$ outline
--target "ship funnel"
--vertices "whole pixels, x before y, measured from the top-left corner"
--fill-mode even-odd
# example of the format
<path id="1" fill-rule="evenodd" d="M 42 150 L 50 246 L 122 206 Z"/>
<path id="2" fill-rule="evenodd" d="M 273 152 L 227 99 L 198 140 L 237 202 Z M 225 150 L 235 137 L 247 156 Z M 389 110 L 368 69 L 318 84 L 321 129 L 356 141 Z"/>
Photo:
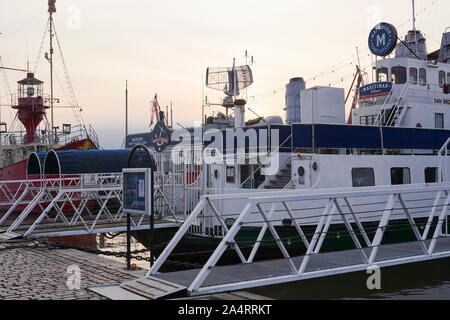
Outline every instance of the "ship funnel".
<path id="1" fill-rule="evenodd" d="M 297 77 L 299 78 L 292 78 L 286 86 L 286 94 L 285 98 L 286 102 L 285 108 L 286 112 L 286 120 L 287 124 L 297 123 L 301 123 L 301 115 L 300 92 L 305 90 L 306 86 L 305 82 L 303 78 Z"/>
<path id="2" fill-rule="evenodd" d="M 443 34 L 441 48 L 440 50 L 439 57 L 438 61 L 442 63 L 450 63 L 450 32 L 447 32 L 447 31 Z"/>
<path id="3" fill-rule="evenodd" d="M 404 43 L 397 44 L 396 51 L 396 58 L 401 58 L 405 57 L 416 58 L 418 57 L 422 60 L 427 60 L 427 55 L 426 40 L 420 31 L 409 31 L 405 38 Z M 414 52 L 417 56 L 417 57 L 412 53 Z"/>

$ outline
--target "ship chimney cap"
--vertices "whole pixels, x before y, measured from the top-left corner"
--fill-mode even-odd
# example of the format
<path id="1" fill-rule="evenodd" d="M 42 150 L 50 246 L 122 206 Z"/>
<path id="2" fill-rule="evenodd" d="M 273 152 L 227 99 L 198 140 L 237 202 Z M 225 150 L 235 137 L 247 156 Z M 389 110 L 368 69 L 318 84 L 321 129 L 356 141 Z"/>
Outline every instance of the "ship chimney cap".
<path id="1" fill-rule="evenodd" d="M 290 83 L 299 82 L 304 82 L 304 81 L 303 77 L 295 77 L 290 79 Z"/>

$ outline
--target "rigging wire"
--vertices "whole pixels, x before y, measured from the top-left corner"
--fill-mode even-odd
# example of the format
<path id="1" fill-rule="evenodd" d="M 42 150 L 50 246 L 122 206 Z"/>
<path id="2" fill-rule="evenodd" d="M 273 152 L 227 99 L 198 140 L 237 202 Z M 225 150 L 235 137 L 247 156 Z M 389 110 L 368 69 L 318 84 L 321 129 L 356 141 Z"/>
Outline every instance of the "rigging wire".
<path id="1" fill-rule="evenodd" d="M 6 33 L 2 33 L 2 35 L 6 36 L 10 36 L 15 34 L 21 31 L 27 27 L 38 15 L 39 11 L 40 13 L 42 9 L 45 4 L 45 1 L 42 1 L 40 6 L 39 7 L 31 16 L 27 21 L 26 23 L 25 23 L 15 30 L 11 32 Z"/>
<path id="2" fill-rule="evenodd" d="M 59 38 L 57 34 L 56 27 L 54 29 L 55 38 L 56 38 L 61 60 L 68 89 L 71 98 L 74 105 L 78 107 L 78 109 L 72 109 L 76 119 L 78 123 L 82 125 L 83 127 L 85 126 L 82 115 L 80 111 L 78 102 L 75 94 L 69 74 L 67 68 L 59 39 Z"/>
<path id="3" fill-rule="evenodd" d="M 49 27 L 50 19 L 47 20 L 47 26 L 46 24 L 45 30 L 43 35 L 38 53 L 33 70 L 34 73 L 38 72 L 37 71 L 38 66 L 41 59 L 42 52 L 43 48 L 47 33 L 48 33 L 49 29 Z"/>
<path id="4" fill-rule="evenodd" d="M 338 71 L 348 67 L 356 65 L 358 61 L 356 54 L 350 56 L 316 74 L 305 80 L 307 82 L 313 81 L 313 82 L 335 73 Z M 263 97 L 280 94 L 286 88 L 284 87 L 277 89 L 250 96 L 249 98 L 253 101 L 255 101 Z M 426 12 L 430 8 L 434 6 L 439 0 L 433 0 L 430 4 L 426 6 L 419 11 L 416 12 L 416 17 L 417 17 Z M 339 80 L 336 80 L 329 82 L 329 86 L 340 83 L 344 82 L 343 80 L 352 76 L 354 76 L 354 72 L 352 75 L 347 75 L 343 77 L 339 77 Z M 371 56 L 371 52 L 367 49 L 361 52 L 360 51 L 361 60 L 366 59 Z M 398 27 L 403 27 L 409 22 L 411 22 L 411 18 L 401 23 Z M 364 72 L 366 68 L 361 68 Z M 436 40 L 431 37 L 430 38 L 437 42 Z"/>
<path id="5" fill-rule="evenodd" d="M 11 90 L 9 84 L 9 83 L 6 72 L 3 68 L 2 70 L 1 68 L 2 78 L 4 82 L 4 85 L 7 95 L 0 97 L 0 99 L 4 97 L 12 97 Z M 9 118 L 11 118 L 12 117 L 11 108 L 8 108 Z M 4 66 L 3 61 L 1 55 L 0 58 L 0 66 Z"/>
<path id="6" fill-rule="evenodd" d="M 425 12 L 430 8 L 434 6 L 439 0 L 433 0 L 431 3 L 424 7 L 419 11 L 416 12 L 415 17 L 417 17 Z M 412 22 L 412 18 L 409 18 L 400 24 L 399 27 L 403 27 L 404 26 L 408 23 L 410 23 Z"/>

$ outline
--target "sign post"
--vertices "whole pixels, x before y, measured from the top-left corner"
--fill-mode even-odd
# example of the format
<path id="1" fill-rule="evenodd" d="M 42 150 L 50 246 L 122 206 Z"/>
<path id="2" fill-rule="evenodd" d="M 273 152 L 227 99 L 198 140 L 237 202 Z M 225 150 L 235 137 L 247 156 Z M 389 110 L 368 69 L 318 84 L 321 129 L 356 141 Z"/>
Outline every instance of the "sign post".
<path id="1" fill-rule="evenodd" d="M 135 169 L 126 168 L 128 169 L 123 169 L 123 210 L 127 215 L 127 269 L 130 270 L 131 266 L 131 214 L 146 215 L 150 215 L 150 228 L 151 236 L 153 239 L 154 220 L 153 207 L 153 203 L 152 199 L 154 191 L 153 190 L 153 170 L 149 168 Z M 151 248 L 151 265 L 153 262 L 153 248 Z M 153 246 L 153 241 L 151 241 L 151 246 Z"/>

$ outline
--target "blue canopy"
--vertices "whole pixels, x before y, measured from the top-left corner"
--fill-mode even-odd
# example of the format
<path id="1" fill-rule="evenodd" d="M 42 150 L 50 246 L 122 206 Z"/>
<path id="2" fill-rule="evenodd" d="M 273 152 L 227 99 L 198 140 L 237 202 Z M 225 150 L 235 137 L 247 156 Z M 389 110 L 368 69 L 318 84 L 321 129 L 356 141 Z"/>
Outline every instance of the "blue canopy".
<path id="1" fill-rule="evenodd" d="M 75 174 L 98 173 L 115 173 L 122 172 L 122 169 L 128 167 L 128 160 L 131 150 L 65 150 L 63 151 L 51 151 L 47 153 L 43 167 L 43 171 L 45 175 Z M 151 161 L 148 155 L 143 152 L 138 152 L 137 157 L 141 168 L 151 167 Z"/>
<path id="2" fill-rule="evenodd" d="M 45 159 L 47 153 L 43 152 L 39 153 L 32 153 L 29 158 L 27 164 L 27 175 L 42 175 L 43 173 L 43 167 Z"/>

